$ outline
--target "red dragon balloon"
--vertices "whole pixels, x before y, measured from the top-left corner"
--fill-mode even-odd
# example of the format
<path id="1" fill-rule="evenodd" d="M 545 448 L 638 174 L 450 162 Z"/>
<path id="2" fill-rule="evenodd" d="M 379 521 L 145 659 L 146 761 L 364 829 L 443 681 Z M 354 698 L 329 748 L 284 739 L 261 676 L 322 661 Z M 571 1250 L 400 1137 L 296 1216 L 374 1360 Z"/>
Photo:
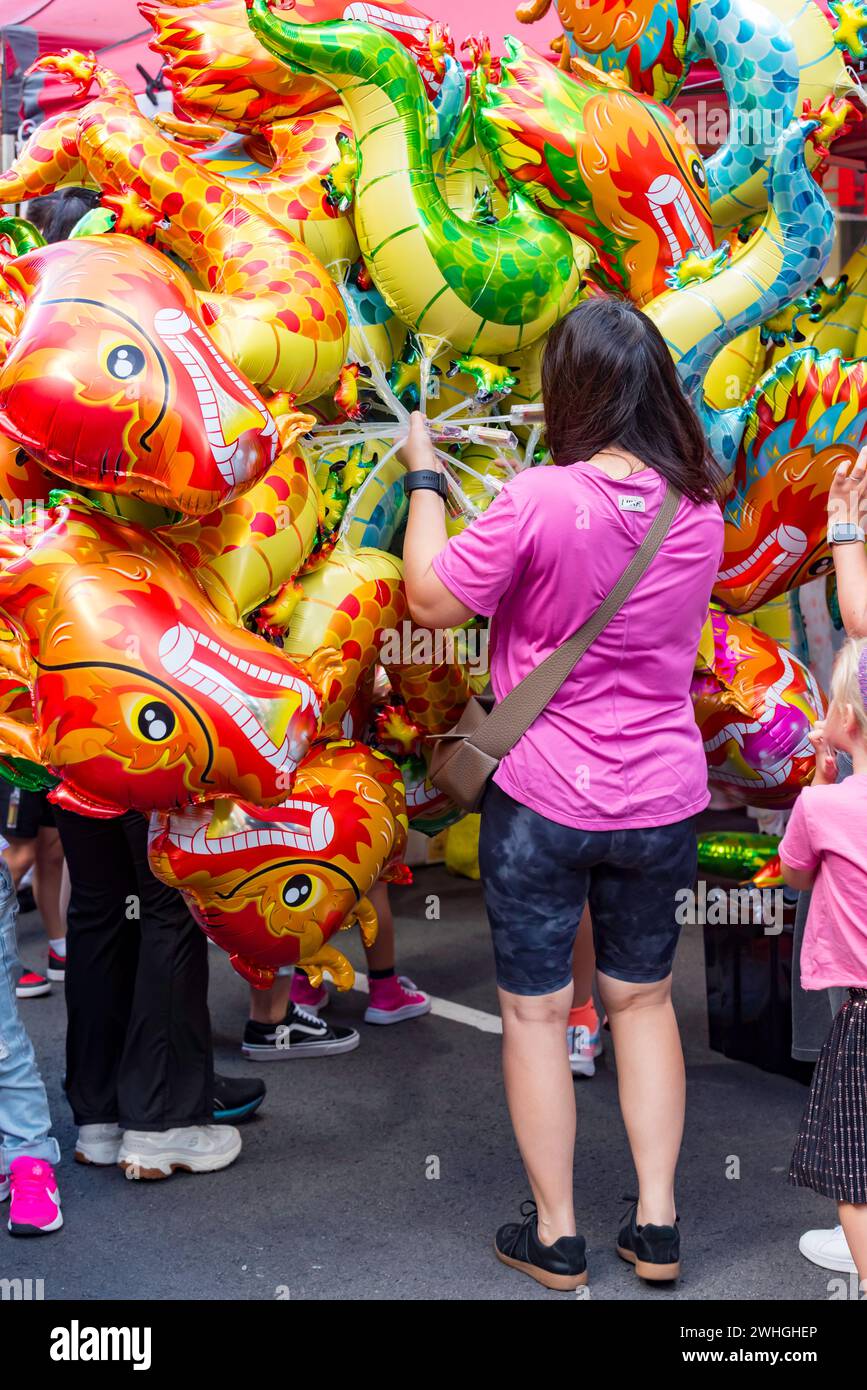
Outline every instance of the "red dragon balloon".
<path id="1" fill-rule="evenodd" d="M 206 330 L 190 282 L 168 258 L 132 237 L 110 235 L 75 239 L 35 250 L 4 266 L 4 277 L 20 302 L 20 332 L 0 370 L 0 428 L 50 471 L 75 484 L 134 496 L 191 514 L 206 513 L 255 482 L 274 459 L 278 445 L 276 425 L 263 401 L 224 358 Z"/>
<path id="2" fill-rule="evenodd" d="M 342 954 L 327 944 L 337 931 L 359 920 L 367 944 L 375 938 L 376 917 L 365 896 L 386 867 L 401 854 L 405 843 L 406 817 L 401 777 L 393 761 L 351 741 L 320 744 L 298 771 L 291 799 L 269 811 L 227 799 L 189 813 L 155 817 L 151 825 L 150 864 L 157 877 L 183 892 L 196 919 L 211 940 L 229 953 L 233 967 L 258 988 L 270 987 L 280 966 L 301 964 L 316 984 L 325 968 L 341 989 L 351 987 L 354 972 Z"/>
<path id="3" fill-rule="evenodd" d="M 11 674 L 22 673 L 31 691 L 32 722 L 22 721 L 11 711 L 0 713 L 0 752 L 43 764 L 63 780 L 51 797 L 60 804 L 89 815 L 112 816 L 132 806 L 145 811 L 178 807 L 232 794 L 266 806 L 283 800 L 319 726 L 318 694 L 295 664 L 265 640 L 221 618 L 188 568 L 160 537 L 110 516 L 82 501 L 65 500 L 32 523 L 0 529 L 0 616 L 18 638 L 2 645 L 2 663 Z"/>

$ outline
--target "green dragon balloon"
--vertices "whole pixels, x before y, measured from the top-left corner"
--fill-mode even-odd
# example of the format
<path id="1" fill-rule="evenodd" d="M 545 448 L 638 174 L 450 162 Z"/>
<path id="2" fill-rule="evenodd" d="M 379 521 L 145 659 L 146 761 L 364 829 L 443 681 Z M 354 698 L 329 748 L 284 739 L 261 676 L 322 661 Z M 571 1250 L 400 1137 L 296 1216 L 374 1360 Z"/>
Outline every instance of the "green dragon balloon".
<path id="1" fill-rule="evenodd" d="M 582 271 L 590 264 L 591 249 L 519 194 L 511 196 L 506 217 L 495 223 L 463 219 L 448 206 L 435 179 L 431 147 L 431 113 L 418 67 L 409 51 L 387 31 L 363 23 L 340 21 L 299 26 L 275 15 L 266 0 L 252 0 L 248 21 L 264 47 L 294 71 L 317 74 L 336 89 L 349 115 L 357 145 L 354 215 L 359 246 L 380 292 L 390 307 L 430 345 L 448 343 L 462 353 L 489 355 L 513 351 L 543 335 L 577 301 Z"/>

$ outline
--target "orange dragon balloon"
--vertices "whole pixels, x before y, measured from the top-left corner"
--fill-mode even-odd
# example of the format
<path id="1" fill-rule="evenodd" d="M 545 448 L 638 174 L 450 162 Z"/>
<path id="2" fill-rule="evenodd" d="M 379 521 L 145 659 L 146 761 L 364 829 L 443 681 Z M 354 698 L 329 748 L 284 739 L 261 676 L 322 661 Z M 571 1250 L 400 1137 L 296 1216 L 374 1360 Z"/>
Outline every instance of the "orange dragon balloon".
<path id="1" fill-rule="evenodd" d="M 318 745 L 298 770 L 291 799 L 269 811 L 227 799 L 189 813 L 153 817 L 149 858 L 155 875 L 184 893 L 192 912 L 210 939 L 228 953 L 233 967 L 256 987 L 269 988 L 280 966 L 301 965 L 316 984 L 326 968 L 340 988 L 350 988 L 355 974 L 345 957 L 327 942 L 340 930 L 359 920 L 367 945 L 375 938 L 376 916 L 365 896 L 386 867 L 402 854 L 407 826 L 401 779 L 394 762 L 355 742 L 341 741 Z"/>
<path id="2" fill-rule="evenodd" d="M 339 209 L 326 190 L 332 170 L 342 156 L 338 138 L 348 138 L 352 130 L 342 109 L 334 107 L 264 127 L 254 135 L 228 135 L 193 153 L 196 161 L 210 173 L 221 176 L 227 188 L 299 238 L 323 264 L 340 279 L 359 256 L 351 215 Z M 216 127 L 197 127 L 188 135 L 181 123 L 169 124 L 169 118 L 160 117 L 157 122 L 183 140 L 222 134 Z"/>
<path id="3" fill-rule="evenodd" d="M 628 0 L 627 4 L 614 0 L 557 0 L 556 7 L 564 33 L 550 45 L 561 53 L 561 67 L 567 68 L 574 52 L 590 54 L 602 70 L 624 71 L 632 89 L 665 101 L 675 96 L 686 75 L 690 12 L 694 0 Z M 530 24 L 545 16 L 553 0 L 525 0 L 516 9 L 516 17 L 521 23 Z"/>
<path id="4" fill-rule="evenodd" d="M 351 550 L 338 545 L 326 561 L 300 580 L 291 592 L 278 595 L 274 603 L 263 606 L 259 618 L 264 630 L 282 633 L 284 651 L 310 674 L 323 693 L 322 728 L 324 732 L 341 731 L 342 721 L 365 679 L 373 673 L 385 632 L 394 629 L 407 613 L 400 560 L 376 549 Z"/>
<path id="5" fill-rule="evenodd" d="M 184 258 L 204 287 L 198 296 L 212 339 L 251 382 L 273 391 L 287 390 L 303 400 L 315 398 L 333 385 L 344 362 L 348 339 L 347 315 L 338 287 L 317 260 L 294 235 L 229 188 L 159 132 L 140 111 L 129 88 L 108 70 L 79 53 L 41 58 L 35 67 L 68 78 L 84 93 L 95 87 L 97 95 L 81 109 L 52 118 L 40 127 L 8 170 L 0 176 L 0 202 L 15 203 L 47 193 L 65 184 L 86 184 L 114 194 L 131 193 L 156 215 L 155 233 L 160 244 Z"/>
<path id="6" fill-rule="evenodd" d="M 318 728 L 318 694 L 297 666 L 263 639 L 227 622 L 214 609 L 189 569 L 160 537 L 111 517 L 83 501 L 68 500 L 48 510 L 34 523 L 0 529 L 0 614 L 18 640 L 0 644 L 0 659 L 10 674 L 23 673 L 31 692 L 32 722 L 20 722 L 11 712 L 0 713 L 0 751 L 43 764 L 63 780 L 52 796 L 60 804 L 90 815 L 111 816 L 133 806 L 141 810 L 164 809 L 232 795 L 265 805 L 283 800 Z"/>
<path id="7" fill-rule="evenodd" d="M 835 350 L 821 354 L 811 347 L 788 354 L 761 379 L 744 404 L 728 413 L 747 419 L 733 474 L 733 493 L 726 506 L 725 550 L 713 598 L 732 612 L 747 612 L 778 595 L 830 571 L 834 567 L 827 541 L 827 493 L 837 466 L 852 461 L 867 437 L 867 359 L 844 360 Z"/>
<path id="8" fill-rule="evenodd" d="M 5 281 L 17 299 L 20 315 L 19 333 L 0 371 L 0 428 L 52 472 L 77 485 L 131 495 L 191 514 L 209 511 L 255 481 L 273 460 L 278 444 L 276 425 L 263 401 L 237 373 L 206 330 L 193 290 L 180 270 L 157 250 L 127 236 L 83 237 L 32 251 L 5 266 Z M 45 484 L 28 496 L 35 501 L 45 495 Z M 27 467 L 27 483 L 39 482 Z"/>
<path id="9" fill-rule="evenodd" d="M 594 248 L 598 259 L 585 278 L 609 292 L 627 294 L 640 306 L 668 289 L 670 271 L 691 251 L 705 257 L 713 251 L 713 231 L 704 163 L 697 148 L 672 111 L 660 103 L 625 89 L 621 81 L 576 59 L 572 75 L 565 74 L 515 40 L 507 37 L 498 80 L 494 80 L 485 53 L 476 48 L 476 66 L 471 79 L 472 128 L 502 190 L 519 192 Z"/>

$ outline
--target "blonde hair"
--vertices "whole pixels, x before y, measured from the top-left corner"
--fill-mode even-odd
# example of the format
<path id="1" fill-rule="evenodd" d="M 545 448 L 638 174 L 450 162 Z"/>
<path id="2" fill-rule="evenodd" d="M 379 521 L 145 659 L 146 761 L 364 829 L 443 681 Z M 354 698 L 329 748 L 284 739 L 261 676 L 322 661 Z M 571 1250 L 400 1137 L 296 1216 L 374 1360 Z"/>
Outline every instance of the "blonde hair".
<path id="1" fill-rule="evenodd" d="M 831 681 L 831 697 L 839 705 L 851 705 L 855 715 L 861 737 L 867 739 L 867 639 L 850 639 L 842 646 L 835 661 Z"/>

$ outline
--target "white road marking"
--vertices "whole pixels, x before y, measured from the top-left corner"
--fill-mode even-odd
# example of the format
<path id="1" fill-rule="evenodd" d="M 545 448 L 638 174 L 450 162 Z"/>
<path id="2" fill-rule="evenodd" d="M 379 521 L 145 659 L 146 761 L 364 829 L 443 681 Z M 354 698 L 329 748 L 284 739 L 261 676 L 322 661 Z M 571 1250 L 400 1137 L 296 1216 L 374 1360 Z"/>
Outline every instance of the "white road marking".
<path id="1" fill-rule="evenodd" d="M 502 1022 L 500 1017 L 492 1014 L 431 995 L 431 1014 L 473 1027 L 480 1031 L 498 1035 L 502 1035 Z M 354 989 L 363 993 L 369 993 L 368 976 L 356 970 Z"/>

